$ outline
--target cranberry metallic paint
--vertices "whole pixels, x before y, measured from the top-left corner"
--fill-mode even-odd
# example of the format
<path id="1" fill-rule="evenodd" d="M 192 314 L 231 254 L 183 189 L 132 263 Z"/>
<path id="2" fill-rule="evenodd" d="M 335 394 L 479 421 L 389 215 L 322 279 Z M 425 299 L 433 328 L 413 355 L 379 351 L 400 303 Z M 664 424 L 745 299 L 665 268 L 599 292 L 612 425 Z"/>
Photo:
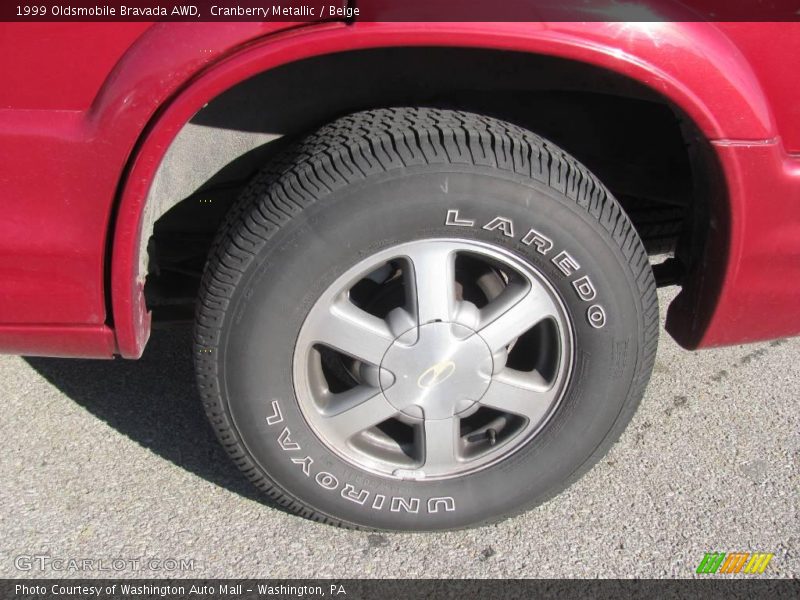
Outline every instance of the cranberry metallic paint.
<path id="1" fill-rule="evenodd" d="M 713 215 L 710 242 L 701 264 L 668 313 L 668 329 L 687 348 L 755 340 L 800 333 L 800 162 L 785 150 L 799 151 L 800 114 L 790 92 L 798 89 L 800 74 L 788 71 L 776 50 L 761 51 L 753 40 L 768 34 L 771 46 L 797 50 L 800 30 L 796 24 L 625 23 L 332 23 L 301 26 L 287 23 L 163 23 L 146 27 L 120 23 L 119 36 L 100 39 L 118 59 L 102 82 L 92 66 L 68 81 L 76 88 L 59 100 L 55 74 L 62 64 L 78 65 L 67 44 L 49 43 L 24 48 L 41 54 L 17 66 L 11 44 L 3 43 L 2 68 L 28 89 L 0 93 L 0 193 L 6 213 L 0 223 L 0 350 L 87 356 L 140 356 L 149 332 L 149 318 L 144 305 L 138 259 L 145 198 L 156 169 L 177 132 L 209 99 L 256 73 L 311 56 L 354 49 L 390 46 L 465 46 L 540 53 L 594 64 L 640 81 L 680 107 L 710 141 L 725 174 L 727 198 Z M 33 64 L 45 65 L 41 79 L 20 70 Z M 25 37 L 8 24 L 0 26 L 0 37 Z M 30 342 L 22 347 L 18 341 L 27 329 Z M 66 342 L 80 328 L 82 337 Z M 113 328 L 115 345 L 108 343 Z"/>

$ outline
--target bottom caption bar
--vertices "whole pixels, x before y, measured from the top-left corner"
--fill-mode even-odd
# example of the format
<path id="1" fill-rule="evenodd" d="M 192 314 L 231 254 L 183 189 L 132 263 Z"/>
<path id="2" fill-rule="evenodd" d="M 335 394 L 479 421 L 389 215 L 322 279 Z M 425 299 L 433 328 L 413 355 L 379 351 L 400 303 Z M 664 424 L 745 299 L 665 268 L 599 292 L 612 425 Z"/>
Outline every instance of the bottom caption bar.
<path id="1" fill-rule="evenodd" d="M 645 599 L 668 594 L 683 598 L 775 598 L 800 596 L 800 581 L 771 579 L 749 580 L 541 580 L 477 580 L 471 579 L 449 580 L 434 579 L 404 580 L 269 580 L 242 579 L 170 580 L 156 579 L 36 580 L 0 579 L 0 599 L 49 599 L 68 600 L 133 598 L 138 600 L 191 598 L 195 599 L 230 598 L 242 599 L 307 598 L 387 599 L 397 597 L 420 598 L 469 598 L 494 599 L 582 597 L 616 598 L 620 597 Z"/>

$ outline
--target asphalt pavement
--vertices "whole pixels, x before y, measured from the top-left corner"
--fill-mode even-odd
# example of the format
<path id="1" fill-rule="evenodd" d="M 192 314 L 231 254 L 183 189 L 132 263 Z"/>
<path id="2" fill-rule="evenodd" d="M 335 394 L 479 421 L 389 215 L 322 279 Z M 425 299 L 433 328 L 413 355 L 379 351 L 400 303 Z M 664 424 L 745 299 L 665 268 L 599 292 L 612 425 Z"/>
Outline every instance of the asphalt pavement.
<path id="1" fill-rule="evenodd" d="M 0 441 L 0 577 L 391 577 L 691 577 L 706 552 L 762 551 L 775 553 L 765 576 L 799 577 L 800 568 L 800 338 L 691 353 L 681 349 L 662 331 L 654 375 L 637 415 L 611 453 L 569 490 L 529 513 L 494 526 L 440 534 L 378 534 L 340 530 L 286 513 L 266 503 L 227 459 L 206 423 L 194 388 L 189 328 L 157 330 L 140 362 L 0 357 Z M 670 291 L 661 291 L 662 313 Z"/>

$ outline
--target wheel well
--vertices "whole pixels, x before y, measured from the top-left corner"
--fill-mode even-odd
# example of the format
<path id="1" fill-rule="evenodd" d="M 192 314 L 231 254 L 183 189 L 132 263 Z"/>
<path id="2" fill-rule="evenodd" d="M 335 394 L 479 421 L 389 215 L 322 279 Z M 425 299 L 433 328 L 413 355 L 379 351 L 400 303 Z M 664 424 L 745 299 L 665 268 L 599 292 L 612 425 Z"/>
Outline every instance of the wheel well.
<path id="1" fill-rule="evenodd" d="M 190 318 L 201 271 L 214 235 L 230 205 L 255 172 L 286 145 L 323 124 L 345 114 L 371 108 L 408 105 L 458 109 L 485 114 L 519 124 L 556 143 L 591 169 L 625 207 L 652 255 L 678 256 L 657 273 L 661 282 L 680 282 L 680 275 L 699 254 L 707 211 L 704 182 L 713 179 L 707 172 L 714 169 L 702 137 L 683 113 L 643 84 L 597 67 L 554 57 L 496 50 L 433 47 L 429 48 L 390 48 L 343 52 L 304 60 L 261 73 L 231 88 L 207 104 L 177 136 L 160 167 L 149 193 L 144 227 L 147 252 L 139 252 L 147 261 L 146 301 L 157 319 Z"/>

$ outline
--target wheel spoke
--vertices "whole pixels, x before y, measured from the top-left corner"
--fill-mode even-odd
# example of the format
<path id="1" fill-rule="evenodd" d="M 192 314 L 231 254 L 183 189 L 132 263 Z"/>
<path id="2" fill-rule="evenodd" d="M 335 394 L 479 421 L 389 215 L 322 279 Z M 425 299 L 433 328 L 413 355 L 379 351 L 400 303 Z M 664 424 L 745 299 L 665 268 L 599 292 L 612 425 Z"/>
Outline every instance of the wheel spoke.
<path id="1" fill-rule="evenodd" d="M 340 441 L 346 441 L 354 435 L 376 425 L 397 414 L 397 409 L 387 402 L 383 394 L 378 389 L 360 386 L 336 396 L 348 396 L 344 398 L 337 398 L 337 406 L 342 407 L 333 414 L 325 417 L 325 423 Z"/>
<path id="2" fill-rule="evenodd" d="M 457 445 L 460 438 L 460 419 L 453 417 L 447 419 L 433 420 L 424 420 L 424 461 L 423 470 L 437 472 L 450 470 L 456 467 L 458 462 L 458 454 Z"/>
<path id="3" fill-rule="evenodd" d="M 379 365 L 383 355 L 394 339 L 393 335 L 385 321 L 358 308 L 348 301 L 343 300 L 332 305 L 328 311 L 321 311 L 319 315 L 311 325 L 315 341 L 324 344 L 360 360 Z"/>
<path id="4" fill-rule="evenodd" d="M 529 286 L 517 283 L 511 285 L 499 296 L 481 311 L 481 323 L 479 327 L 479 333 L 493 352 L 501 350 L 542 320 L 553 317 L 558 313 L 554 302 L 542 288 Z"/>
<path id="5" fill-rule="evenodd" d="M 502 411 L 522 416 L 534 422 L 538 422 L 546 413 L 555 397 L 555 390 L 536 373 L 523 373 L 507 369 L 495 376 L 487 391 L 481 399 L 480 404 Z"/>
<path id="6" fill-rule="evenodd" d="M 413 285 L 416 302 L 416 313 L 419 325 L 437 320 L 449 321 L 454 313 L 455 303 L 455 254 L 450 244 L 436 243 L 425 243 L 415 248 L 407 255 L 413 266 Z"/>

